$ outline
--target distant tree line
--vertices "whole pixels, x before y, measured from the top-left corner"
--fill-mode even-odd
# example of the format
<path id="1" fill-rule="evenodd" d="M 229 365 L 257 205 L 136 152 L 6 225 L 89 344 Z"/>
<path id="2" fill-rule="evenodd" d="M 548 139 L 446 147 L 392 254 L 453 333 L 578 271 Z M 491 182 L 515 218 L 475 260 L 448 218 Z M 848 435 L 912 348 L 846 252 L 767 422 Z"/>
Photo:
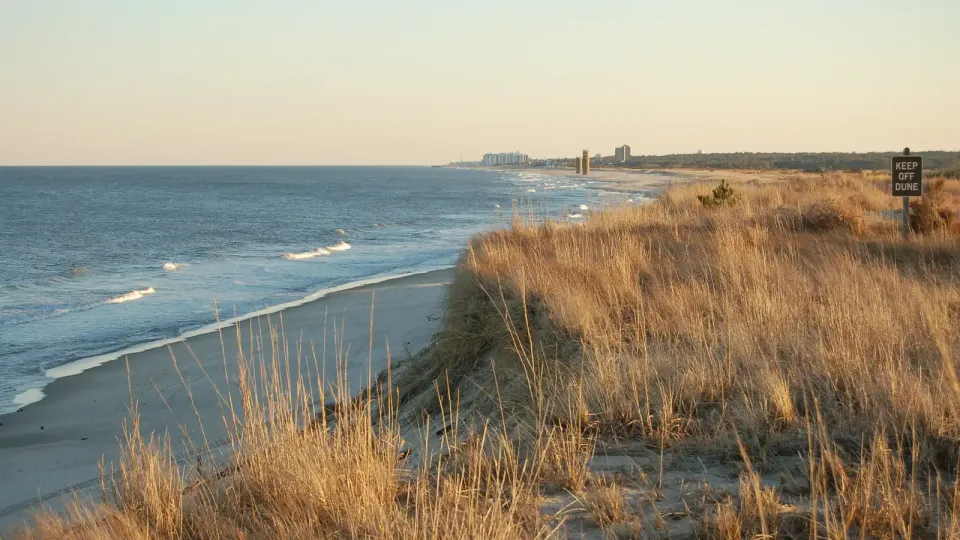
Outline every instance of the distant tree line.
<path id="1" fill-rule="evenodd" d="M 673 154 L 658 156 L 632 156 L 626 164 L 610 164 L 618 167 L 659 169 L 666 168 L 732 169 L 787 169 L 811 172 L 828 171 L 887 170 L 890 166 L 890 157 L 901 152 L 835 153 L 767 153 L 740 152 L 734 153 Z M 960 171 L 960 152 L 934 151 L 913 151 L 913 155 L 921 155 L 924 160 L 924 169 L 954 174 Z"/>

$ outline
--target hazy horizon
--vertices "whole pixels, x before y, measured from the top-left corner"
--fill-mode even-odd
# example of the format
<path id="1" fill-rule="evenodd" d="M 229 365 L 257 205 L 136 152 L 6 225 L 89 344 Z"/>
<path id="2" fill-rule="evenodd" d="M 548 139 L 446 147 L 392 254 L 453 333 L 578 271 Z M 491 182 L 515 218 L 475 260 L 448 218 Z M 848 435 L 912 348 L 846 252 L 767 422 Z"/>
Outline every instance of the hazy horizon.
<path id="1" fill-rule="evenodd" d="M 168 163 L 164 164 L 152 163 L 122 164 L 100 163 L 72 164 L 68 163 L 58 164 L 10 164 L 0 163 L 0 168 L 171 168 L 276 168 L 280 167 L 301 168 L 323 167 L 334 168 L 419 168 L 449 165 L 456 165 L 457 159 L 432 163 L 415 163 L 411 164 L 389 163 L 272 163 Z M 770 151 L 766 152 L 747 150 L 724 152 L 702 152 L 706 156 L 713 154 L 804 154 L 808 153 L 817 154 L 900 154 L 903 149 L 888 149 L 859 152 L 855 151 L 847 152 L 836 150 L 809 152 L 802 151 L 792 152 Z M 960 149 L 920 148 L 911 148 L 911 155 L 922 155 L 931 152 L 955 152 L 960 153 Z M 579 156 L 579 151 L 567 156 L 530 156 L 530 159 L 573 159 Z M 694 155 L 694 152 L 671 154 L 632 154 L 633 157 L 654 157 L 674 155 Z M 477 163 L 481 159 L 468 159 L 464 156 L 463 163 Z M 497 165 L 492 167 L 503 168 L 515 167 L 519 165 Z M 604 157 L 610 157 L 609 152 L 603 152 Z M 591 151 L 591 156 L 599 152 Z"/>
<path id="2" fill-rule="evenodd" d="M 370 0 L 331 5 L 295 0 L 276 5 L 239 1 L 140 3 L 99 0 L 81 2 L 0 2 L 0 165 L 172 165 L 425 165 L 478 160 L 484 153 L 520 151 L 534 157 L 574 157 L 582 148 L 609 156 L 618 145 L 630 144 L 635 155 L 735 152 L 893 152 L 908 146 L 915 150 L 960 150 L 959 72 L 954 66 L 960 40 L 953 27 L 960 18 L 960 3 L 949 0 L 921 0 L 909 6 L 890 0 L 785 4 L 754 1 L 659 3 L 603 0 L 587 5 L 566 0 L 517 4 L 496 0 L 476 5 L 454 5 L 434 0 L 387 6 Z"/>

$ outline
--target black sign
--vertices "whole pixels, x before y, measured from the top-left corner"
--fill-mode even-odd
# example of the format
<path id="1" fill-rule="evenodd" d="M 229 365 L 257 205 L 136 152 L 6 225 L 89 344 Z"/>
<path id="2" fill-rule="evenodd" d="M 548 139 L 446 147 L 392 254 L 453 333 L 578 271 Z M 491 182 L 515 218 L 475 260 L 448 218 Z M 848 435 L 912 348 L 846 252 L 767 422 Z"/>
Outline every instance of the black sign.
<path id="1" fill-rule="evenodd" d="M 892 196 L 913 196 L 918 197 L 922 195 L 922 183 L 923 179 L 922 170 L 922 157 L 918 156 L 892 156 Z"/>

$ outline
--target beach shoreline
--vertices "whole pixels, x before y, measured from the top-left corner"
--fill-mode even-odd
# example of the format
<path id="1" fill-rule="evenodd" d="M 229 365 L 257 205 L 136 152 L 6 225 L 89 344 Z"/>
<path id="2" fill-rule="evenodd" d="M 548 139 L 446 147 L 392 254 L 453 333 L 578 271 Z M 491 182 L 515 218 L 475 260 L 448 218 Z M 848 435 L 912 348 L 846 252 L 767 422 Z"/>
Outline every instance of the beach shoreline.
<path id="1" fill-rule="evenodd" d="M 576 178 L 603 184 L 590 186 L 593 189 L 643 195 L 653 199 L 670 186 L 676 184 L 707 182 L 718 182 L 722 179 L 741 181 L 767 181 L 780 179 L 791 171 L 775 170 L 690 169 L 642 169 L 595 167 L 591 168 L 589 175 L 577 174 L 576 170 L 571 168 L 525 167 L 517 167 L 496 168 L 481 167 L 480 170 L 501 171 L 516 173 L 536 173 L 555 177 Z"/>
<path id="2" fill-rule="evenodd" d="M 317 380 L 317 371 L 323 371 L 324 384 L 336 382 L 338 358 L 344 361 L 350 391 L 356 393 L 389 364 L 413 355 L 428 345 L 439 327 L 443 296 L 455 270 L 451 268 L 371 281 L 335 291 L 326 290 L 319 297 L 221 324 L 221 328 L 187 336 L 127 354 L 117 360 L 103 362 L 47 384 L 44 399 L 0 417 L 0 525 L 0 531 L 21 524 L 26 512 L 40 504 L 61 509 L 75 491 L 85 495 L 100 490 L 98 461 L 117 462 L 131 405 L 139 411 L 141 433 L 168 434 L 174 450 L 223 445 L 230 431 L 228 400 L 237 400 L 238 381 L 235 358 L 240 354 L 267 362 L 273 358 L 294 366 L 305 378 Z M 286 340 L 270 341 L 271 329 Z"/>
<path id="3" fill-rule="evenodd" d="M 217 332 L 248 320 L 270 315 L 316 301 L 335 293 L 433 272 L 448 270 L 453 267 L 434 269 L 360 279 L 310 293 L 303 298 L 270 306 L 237 316 L 213 322 L 168 338 L 137 343 L 103 354 L 82 358 L 49 368 L 44 370 L 44 374 L 48 379 L 42 386 L 28 388 L 14 396 L 13 403 L 16 409 L 0 413 L 0 418 L 8 414 L 12 414 L 40 401 L 46 397 L 45 389 L 55 381 L 67 377 L 75 376 L 109 362 L 115 361 L 127 356 L 175 344 L 194 337 Z"/>

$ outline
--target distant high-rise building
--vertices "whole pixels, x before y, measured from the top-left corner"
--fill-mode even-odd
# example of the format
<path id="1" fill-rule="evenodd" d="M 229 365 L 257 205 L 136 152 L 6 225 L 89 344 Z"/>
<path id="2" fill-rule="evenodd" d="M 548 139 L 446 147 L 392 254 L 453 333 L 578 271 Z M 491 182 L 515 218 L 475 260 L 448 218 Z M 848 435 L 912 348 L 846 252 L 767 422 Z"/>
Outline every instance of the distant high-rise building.
<path id="1" fill-rule="evenodd" d="M 489 153 L 484 155 L 482 161 L 483 165 L 487 166 L 500 165 L 514 165 L 527 163 L 529 159 L 528 155 L 517 152 L 510 153 Z"/>
<path id="2" fill-rule="evenodd" d="M 589 151 L 585 148 L 582 153 L 583 168 L 582 175 L 589 175 L 590 169 L 590 162 Z"/>
<path id="3" fill-rule="evenodd" d="M 615 162 L 620 163 L 629 161 L 630 155 L 631 150 L 629 145 L 624 145 L 615 149 Z"/>
<path id="4" fill-rule="evenodd" d="M 582 157 L 578 156 L 576 159 L 576 174 L 579 174 L 578 175 L 583 173 L 583 161 Z"/>

